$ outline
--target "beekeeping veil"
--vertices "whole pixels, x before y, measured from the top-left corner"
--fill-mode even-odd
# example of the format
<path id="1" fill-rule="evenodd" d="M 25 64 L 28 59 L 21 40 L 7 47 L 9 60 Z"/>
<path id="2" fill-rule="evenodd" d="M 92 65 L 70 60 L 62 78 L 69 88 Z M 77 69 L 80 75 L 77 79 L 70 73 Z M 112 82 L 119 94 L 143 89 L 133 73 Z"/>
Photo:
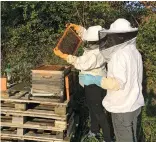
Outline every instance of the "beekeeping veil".
<path id="1" fill-rule="evenodd" d="M 135 40 L 138 32 L 138 28 L 132 28 L 130 22 L 125 19 L 121 18 L 120 18 L 115 21 L 115 22 L 111 24 L 110 29 L 106 30 L 106 29 L 99 31 L 99 47 L 106 60 L 109 61 L 112 55 L 119 49 L 124 47 L 129 44 L 134 40 Z"/>

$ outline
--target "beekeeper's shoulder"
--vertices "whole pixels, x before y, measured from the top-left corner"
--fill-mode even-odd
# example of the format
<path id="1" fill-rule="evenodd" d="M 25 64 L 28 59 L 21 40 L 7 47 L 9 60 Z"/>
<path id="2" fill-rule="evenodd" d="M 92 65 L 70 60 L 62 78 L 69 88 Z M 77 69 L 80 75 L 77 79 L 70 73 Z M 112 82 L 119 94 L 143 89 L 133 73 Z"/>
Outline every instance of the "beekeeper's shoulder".
<path id="1" fill-rule="evenodd" d="M 112 58 L 113 58 L 114 61 L 118 61 L 127 59 L 127 58 L 129 55 L 129 49 L 125 48 L 124 48 L 117 50 L 114 54 Z"/>

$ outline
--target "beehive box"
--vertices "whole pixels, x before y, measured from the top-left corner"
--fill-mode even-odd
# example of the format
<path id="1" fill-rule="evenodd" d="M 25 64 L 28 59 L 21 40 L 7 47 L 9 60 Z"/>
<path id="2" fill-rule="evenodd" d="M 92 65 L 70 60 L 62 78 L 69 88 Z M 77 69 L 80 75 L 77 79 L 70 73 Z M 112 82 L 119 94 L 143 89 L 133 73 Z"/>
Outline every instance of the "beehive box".
<path id="1" fill-rule="evenodd" d="M 69 66 L 53 65 L 44 65 L 32 70 L 32 95 L 35 96 L 63 96 L 65 92 L 65 76 L 70 72 L 71 68 Z"/>

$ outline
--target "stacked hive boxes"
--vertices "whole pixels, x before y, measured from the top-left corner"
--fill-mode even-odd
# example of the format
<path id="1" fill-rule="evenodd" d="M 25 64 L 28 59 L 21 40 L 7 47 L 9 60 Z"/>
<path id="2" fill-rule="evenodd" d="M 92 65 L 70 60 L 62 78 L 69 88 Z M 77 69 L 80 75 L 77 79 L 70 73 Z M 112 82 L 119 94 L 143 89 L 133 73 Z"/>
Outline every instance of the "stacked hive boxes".
<path id="1" fill-rule="evenodd" d="M 60 102 L 60 106 L 59 104 L 54 106 L 54 113 L 60 116 L 60 118 L 62 114 L 62 119 L 66 114 L 66 118 L 65 121 L 62 121 L 55 119 L 55 126 L 59 128 L 59 127 L 64 129 L 67 132 L 66 130 L 68 129 L 68 134 L 72 126 L 68 123 L 73 123 L 73 117 L 72 108 L 68 108 L 68 102 L 69 102 L 70 98 L 70 94 L 72 91 L 74 86 L 73 79 L 73 75 L 71 72 L 71 68 L 70 66 L 52 65 L 46 65 L 48 66 L 43 65 L 43 66 L 37 68 L 33 70 L 32 71 L 32 95 L 36 97 L 36 98 L 40 96 L 44 97 L 45 98 L 47 97 L 53 99 L 54 101 L 59 100 Z M 61 103 L 63 104 L 63 103 L 67 104 L 67 105 L 61 105 Z"/>

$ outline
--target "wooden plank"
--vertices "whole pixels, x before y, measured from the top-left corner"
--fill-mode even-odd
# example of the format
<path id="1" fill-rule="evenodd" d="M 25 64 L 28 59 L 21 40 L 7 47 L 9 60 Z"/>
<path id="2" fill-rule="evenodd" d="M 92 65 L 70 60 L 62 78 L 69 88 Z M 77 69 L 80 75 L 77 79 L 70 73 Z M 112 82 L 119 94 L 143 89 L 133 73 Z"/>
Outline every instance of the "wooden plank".
<path id="1" fill-rule="evenodd" d="M 10 96 L 10 98 L 14 99 L 18 99 L 22 97 L 23 96 L 29 92 L 21 91 L 20 92 L 15 94 L 14 96 Z"/>
<path id="2" fill-rule="evenodd" d="M 49 118 L 61 120 L 65 120 L 67 119 L 66 115 L 60 115 L 54 114 L 54 111 L 39 110 L 28 109 L 27 111 L 16 110 L 14 109 L 5 107 L 4 109 L 2 106 L 1 111 L 2 114 L 7 114 L 21 116 L 29 116 L 34 117 Z"/>
<path id="3" fill-rule="evenodd" d="M 2 102 L 1 103 L 1 107 L 10 107 L 14 108 L 15 106 L 15 104 L 14 103 Z"/>
<path id="4" fill-rule="evenodd" d="M 5 91 L 1 92 L 1 98 L 3 98 L 8 99 L 9 97 L 8 91 L 7 93 L 6 91 L 4 92 Z"/>
<path id="5" fill-rule="evenodd" d="M 46 90 L 52 92 L 59 91 L 65 88 L 64 87 L 61 83 L 61 85 L 56 84 L 54 85 L 40 84 L 32 84 L 32 88 L 34 88 L 35 90 L 35 88 L 39 90 Z"/>
<path id="6" fill-rule="evenodd" d="M 41 70 L 32 70 L 32 74 L 37 74 L 37 73 L 46 75 L 46 74 L 50 75 L 48 74 L 57 75 L 61 75 L 65 73 L 61 71 L 55 71 Z"/>
<path id="7" fill-rule="evenodd" d="M 50 74 L 46 73 L 48 74 L 32 74 L 32 80 L 41 81 L 41 80 L 46 81 L 55 81 L 53 82 L 57 81 L 62 82 L 64 79 L 64 75 L 63 74 L 61 75 Z"/>
<path id="8" fill-rule="evenodd" d="M 45 100 L 46 101 L 42 100 L 44 101 L 38 100 L 34 100 L 20 99 L 9 99 L 11 98 L 7 99 L 1 98 L 1 101 L 10 102 L 16 102 L 23 103 L 21 102 L 26 103 L 32 103 L 41 104 L 54 105 L 67 105 L 68 103 L 68 101 L 64 102 L 65 103 L 60 103 L 60 101 L 56 102 L 53 102 L 53 99 L 51 102 L 49 98 L 49 101 Z"/>
<path id="9" fill-rule="evenodd" d="M 6 116 L 1 115 L 1 122 L 11 122 L 12 121 L 12 117 L 10 116 L 8 116 L 4 115 Z"/>
<path id="10" fill-rule="evenodd" d="M 38 105 L 36 106 L 32 109 L 43 110 L 54 111 L 55 106 L 53 105 Z"/>
<path id="11" fill-rule="evenodd" d="M 56 138 L 59 139 L 63 139 L 64 137 L 64 133 L 62 132 L 57 132 L 56 134 Z"/>
<path id="12" fill-rule="evenodd" d="M 16 139 L 24 139 L 29 141 L 30 140 L 38 141 L 45 142 L 70 142 L 70 140 L 61 140 L 54 138 L 56 139 L 51 138 L 45 139 L 40 136 L 41 137 L 38 136 L 34 137 L 36 136 L 32 136 L 28 134 L 27 134 L 21 137 L 22 136 L 18 136 L 14 134 L 3 134 L 2 132 L 1 137 L 1 138 L 5 138 Z"/>
<path id="13" fill-rule="evenodd" d="M 40 73 L 38 71 L 38 73 L 35 71 L 36 72 L 32 72 L 32 78 L 41 78 L 42 76 L 43 79 L 55 79 L 53 80 L 58 79 L 62 79 L 64 76 L 63 72 L 62 74 L 53 74 L 47 71 L 48 72 Z M 48 78 L 46 78 L 46 77 L 47 77 Z"/>
<path id="14" fill-rule="evenodd" d="M 57 105 L 59 106 L 55 106 L 54 110 L 55 114 L 61 115 L 65 115 L 66 113 L 66 107 L 65 106 Z"/>
<path id="15" fill-rule="evenodd" d="M 35 122 L 37 123 L 34 122 L 28 121 L 23 124 L 18 123 L 16 122 L 17 123 L 5 122 L 1 122 L 1 126 L 12 127 L 18 128 L 33 129 L 45 130 L 49 130 L 59 132 L 61 132 L 67 128 L 63 127 L 65 128 L 61 127 L 52 126 L 45 124 L 47 123 L 41 123 L 37 122 L 39 123 Z"/>
<path id="16" fill-rule="evenodd" d="M 51 97 L 45 97 L 39 96 L 41 97 L 30 97 L 31 100 L 43 101 L 47 101 L 48 103 L 49 100 L 53 102 L 59 102 L 60 101 L 60 97 L 55 96 Z"/>
<path id="17" fill-rule="evenodd" d="M 54 124 L 55 120 L 53 119 L 39 118 L 34 118 L 30 121 L 26 121 L 30 124 L 33 123 L 38 124 L 43 123 L 43 125 L 54 126 Z"/>
<path id="18" fill-rule="evenodd" d="M 12 123 L 15 124 L 24 124 L 26 122 L 27 118 L 25 117 L 17 116 L 13 116 L 12 119 Z"/>
<path id="19" fill-rule="evenodd" d="M 50 92 L 46 90 L 41 90 L 32 88 L 32 96 L 39 97 L 53 97 L 58 96 L 58 97 L 62 96 L 63 92 L 64 91 L 62 91 L 56 92 L 58 91 L 54 92 L 55 91 L 51 92 Z M 34 97 L 34 99 L 35 99 L 35 98 Z"/>
<path id="20" fill-rule="evenodd" d="M 22 136 L 26 133 L 26 130 L 22 128 L 17 128 L 17 135 Z"/>
<path id="21" fill-rule="evenodd" d="M 65 66 L 57 65 L 44 65 L 42 66 L 32 70 L 33 75 L 34 73 L 45 74 L 64 74 L 68 73 L 71 69 L 71 67 L 70 66 L 66 66 L 65 68 Z M 59 66 L 61 68 L 63 69 L 61 70 L 60 71 L 57 67 Z"/>
<path id="22" fill-rule="evenodd" d="M 8 89 L 10 91 L 21 91 L 30 92 L 30 88 L 31 90 L 30 84 L 22 82 L 20 83 L 19 83 L 15 85 Z"/>
<path id="23" fill-rule="evenodd" d="M 17 132 L 16 128 L 14 128 L 10 130 L 10 127 L 9 129 L 5 129 L 1 130 L 1 133 L 6 134 L 17 134 Z"/>
<path id="24" fill-rule="evenodd" d="M 61 65 L 43 65 L 39 66 L 33 70 L 43 70 L 54 71 L 52 70 L 57 71 L 63 71 L 69 66 Z"/>
<path id="25" fill-rule="evenodd" d="M 64 85 L 64 80 L 56 80 L 58 81 L 50 80 L 51 81 L 45 80 L 37 80 L 33 79 L 32 81 L 32 85 L 36 85 L 34 84 L 38 85 L 36 84 L 40 85 L 44 85 L 42 84 L 46 85 L 55 86 L 55 85 L 62 86 Z"/>
<path id="26" fill-rule="evenodd" d="M 28 109 L 28 112 L 31 112 L 35 114 L 43 114 L 49 115 L 54 114 L 60 117 L 66 117 L 66 115 L 61 115 L 63 114 L 59 115 L 61 114 L 55 114 L 55 112 L 54 111 L 44 110 L 30 109 Z M 48 113 L 49 113 L 50 114 L 48 114 Z"/>
<path id="27" fill-rule="evenodd" d="M 27 104 L 23 103 L 16 103 L 15 105 L 15 109 L 22 110 L 26 110 L 27 108 Z"/>
<path id="28" fill-rule="evenodd" d="M 64 93 L 64 89 L 60 89 L 54 90 L 54 89 L 51 91 L 46 89 L 32 88 L 32 92 L 33 90 L 32 95 L 36 93 L 43 94 L 47 95 L 46 94 L 53 96 L 62 96 Z"/>
<path id="29" fill-rule="evenodd" d="M 54 134 L 53 136 L 44 134 L 45 135 L 39 134 L 34 134 L 36 135 L 32 134 L 28 134 L 30 133 L 26 134 L 26 137 L 31 137 L 32 138 L 37 137 L 41 139 L 52 140 L 56 140 L 54 141 L 60 140 L 64 140 L 62 139 L 56 138 L 56 136 Z"/>
<path id="30" fill-rule="evenodd" d="M 67 122 L 63 121 L 61 121 L 55 120 L 55 127 L 64 129 L 64 131 L 67 127 Z"/>

